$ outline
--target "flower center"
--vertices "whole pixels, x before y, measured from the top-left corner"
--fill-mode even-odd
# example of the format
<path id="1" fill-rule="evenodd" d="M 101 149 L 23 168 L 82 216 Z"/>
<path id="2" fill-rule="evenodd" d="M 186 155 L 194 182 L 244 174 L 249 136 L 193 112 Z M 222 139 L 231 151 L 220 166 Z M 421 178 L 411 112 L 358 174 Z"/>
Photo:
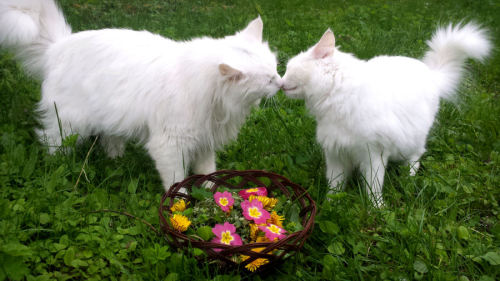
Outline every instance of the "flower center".
<path id="1" fill-rule="evenodd" d="M 222 235 L 221 242 L 224 244 L 230 245 L 230 242 L 234 240 L 233 236 L 231 235 L 230 231 L 224 231 L 226 232 L 222 232 Z"/>
<path id="2" fill-rule="evenodd" d="M 252 217 L 256 218 L 260 218 L 262 214 L 257 207 L 251 207 L 253 208 L 249 208 L 249 215 Z"/>
<path id="3" fill-rule="evenodd" d="M 272 224 L 268 227 L 266 228 L 273 233 L 278 234 L 280 234 L 281 230 L 279 227 L 273 224 Z"/>
<path id="4" fill-rule="evenodd" d="M 227 206 L 229 203 L 227 198 L 223 197 L 219 199 L 219 203 L 223 206 Z"/>
<path id="5" fill-rule="evenodd" d="M 259 191 L 258 188 L 251 188 L 246 190 L 247 193 L 258 192 Z"/>

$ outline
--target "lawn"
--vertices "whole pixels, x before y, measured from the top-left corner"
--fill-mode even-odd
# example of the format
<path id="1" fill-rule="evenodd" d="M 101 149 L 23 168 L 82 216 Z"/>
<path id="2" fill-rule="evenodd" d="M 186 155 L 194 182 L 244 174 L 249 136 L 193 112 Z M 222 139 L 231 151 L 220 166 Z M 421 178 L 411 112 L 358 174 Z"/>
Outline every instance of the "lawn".
<path id="1" fill-rule="evenodd" d="M 455 102 L 443 102 L 428 141 L 428 151 L 422 158 L 422 166 L 415 177 L 410 177 L 406 166 L 390 165 L 385 179 L 384 196 L 387 206 L 381 210 L 373 208 L 361 191 L 359 178 L 350 181 L 346 190 L 325 200 L 327 185 L 324 175 L 325 164 L 320 148 L 315 141 L 315 122 L 307 113 L 301 101 L 287 99 L 281 92 L 272 99 L 263 101 L 260 108 L 253 111 L 236 140 L 218 153 L 217 166 L 226 169 L 263 169 L 284 175 L 307 189 L 318 205 L 319 211 L 314 230 L 301 252 L 261 275 L 215 267 L 195 259 L 196 251 L 178 251 L 140 221 L 119 214 L 99 211 L 104 209 L 129 213 L 159 228 L 158 209 L 163 189 L 152 160 L 140 145 L 129 141 L 124 157 L 114 160 L 107 158 L 99 145 L 92 148 L 93 138 L 74 149 L 74 140 L 67 138 L 59 154 L 48 155 L 44 146 L 37 141 L 34 133 L 37 123 L 34 108 L 40 97 L 40 83 L 27 76 L 9 53 L 1 52 L 0 61 L 0 280 L 70 280 L 196 280 L 200 279 L 231 280 L 251 279 L 260 280 L 500 280 L 500 54 L 496 51 L 484 65 L 471 61 Z M 500 46 L 500 2 L 492 0 L 400 1 L 303 1 L 291 0 L 219 1 L 61 0 L 62 8 L 73 31 L 114 27 L 147 30 L 178 40 L 201 36 L 219 37 L 234 33 L 260 14 L 264 22 L 264 37 L 279 56 L 279 73 L 284 74 L 287 60 L 316 42 L 328 27 L 332 28 L 342 49 L 363 58 L 384 54 L 422 57 L 426 49 L 425 43 L 439 24 L 473 19 L 489 28 L 495 46 Z"/>

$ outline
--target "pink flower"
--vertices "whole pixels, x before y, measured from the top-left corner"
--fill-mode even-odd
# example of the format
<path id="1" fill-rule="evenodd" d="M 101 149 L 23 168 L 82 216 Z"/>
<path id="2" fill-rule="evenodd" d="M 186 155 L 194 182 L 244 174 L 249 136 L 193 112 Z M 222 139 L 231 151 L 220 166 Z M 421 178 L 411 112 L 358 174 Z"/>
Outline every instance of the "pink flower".
<path id="1" fill-rule="evenodd" d="M 212 231 L 216 236 L 211 242 L 228 245 L 238 246 L 243 244 L 240 236 L 239 235 L 235 233 L 236 229 L 234 225 L 230 223 L 226 222 L 225 221 L 224 225 L 218 224 L 217 223 L 213 229 L 212 227 Z M 220 251 L 223 249 L 214 249 L 214 251 Z"/>
<path id="2" fill-rule="evenodd" d="M 259 229 L 263 231 L 268 239 L 271 241 L 274 241 L 276 237 L 278 240 L 286 237 L 287 236 L 283 234 L 287 232 L 285 229 L 284 229 L 274 224 L 269 224 L 265 226 L 259 226 Z"/>
<path id="3" fill-rule="evenodd" d="M 244 217 L 248 220 L 252 220 L 257 224 L 265 224 L 266 220 L 270 218 L 270 216 L 269 212 L 264 209 L 262 204 L 263 203 L 257 200 L 254 200 L 251 202 L 245 200 L 241 204 L 242 210 L 243 208 L 243 213 Z"/>
<path id="4" fill-rule="evenodd" d="M 238 194 L 245 200 L 246 200 L 252 195 L 263 196 L 267 196 L 267 189 L 264 187 L 254 187 L 256 188 L 252 188 L 241 190 Z"/>
<path id="5" fill-rule="evenodd" d="M 216 192 L 214 195 L 214 199 L 217 205 L 219 205 L 224 212 L 228 212 L 231 210 L 234 203 L 234 200 L 230 192 L 224 191 L 223 193 L 219 192 Z"/>

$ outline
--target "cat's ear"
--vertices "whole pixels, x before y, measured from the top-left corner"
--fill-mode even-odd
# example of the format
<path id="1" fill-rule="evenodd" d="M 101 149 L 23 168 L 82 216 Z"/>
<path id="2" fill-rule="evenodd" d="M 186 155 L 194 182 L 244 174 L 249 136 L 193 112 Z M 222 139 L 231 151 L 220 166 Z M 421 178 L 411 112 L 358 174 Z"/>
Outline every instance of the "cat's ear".
<path id="1" fill-rule="evenodd" d="M 239 70 L 232 67 L 224 63 L 220 63 L 222 64 L 219 64 L 219 70 L 220 74 L 230 80 L 236 81 L 240 80 L 243 76 L 243 73 Z"/>
<path id="2" fill-rule="evenodd" d="M 323 35 L 319 42 L 315 45 L 313 49 L 312 54 L 315 59 L 322 59 L 330 56 L 334 54 L 333 53 L 335 48 L 335 38 L 333 33 L 329 28 Z"/>
<path id="3" fill-rule="evenodd" d="M 250 22 L 246 28 L 239 33 L 241 34 L 252 40 L 255 40 L 259 42 L 262 42 L 263 24 L 260 14 L 257 18 Z"/>

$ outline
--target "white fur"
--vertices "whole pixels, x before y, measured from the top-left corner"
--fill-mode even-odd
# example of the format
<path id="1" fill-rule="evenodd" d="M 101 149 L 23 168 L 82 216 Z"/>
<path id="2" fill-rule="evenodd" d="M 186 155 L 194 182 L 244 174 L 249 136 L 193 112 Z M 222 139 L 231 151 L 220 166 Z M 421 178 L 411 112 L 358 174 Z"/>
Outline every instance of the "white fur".
<path id="1" fill-rule="evenodd" d="M 50 45 L 70 35 L 72 30 L 66 22 L 62 13 L 56 4 L 53 0 L 2 0 L 0 3 L 0 46 L 8 47 L 14 50 L 17 57 L 23 64 L 29 73 L 42 79 L 47 57 L 44 55 Z"/>
<path id="2" fill-rule="evenodd" d="M 469 57 L 481 59 L 487 56 L 491 47 L 484 31 L 471 23 L 463 26 L 443 28 L 439 29 L 429 43 L 431 50 L 427 52 L 423 61 L 411 58 L 394 56 L 379 56 L 367 61 L 360 60 L 335 48 L 333 34 L 329 29 L 323 36 L 319 43 L 289 61 L 286 73 L 283 78 L 283 88 L 289 97 L 305 99 L 307 108 L 317 119 L 317 139 L 324 150 L 327 166 L 327 176 L 332 189 L 340 188 L 346 177 L 350 175 L 354 168 L 359 168 L 371 190 L 372 200 L 378 206 L 383 205 L 382 190 L 385 170 L 388 160 L 405 161 L 411 164 L 411 174 L 414 175 L 419 165 L 418 160 L 425 151 L 426 139 L 438 110 L 440 97 L 449 97 L 456 89 L 465 59 Z M 330 43 L 331 53 L 325 52 L 325 44 Z"/>
<path id="3" fill-rule="evenodd" d="M 38 106 L 43 127 L 38 133 L 52 148 L 61 144 L 59 125 L 55 111 L 56 105 L 64 135 L 77 132 L 81 138 L 99 133 L 105 150 L 112 158 L 123 154 L 125 140 L 131 138 L 142 141 L 156 164 L 165 188 L 169 187 L 172 183 L 183 179 L 190 166 L 197 173 L 209 173 L 215 171 L 215 150 L 237 137 L 238 131 L 251 109 L 260 98 L 275 94 L 281 86 L 281 79 L 276 70 L 276 58 L 262 38 L 262 22 L 260 17 L 251 22 L 247 28 L 236 34 L 219 39 L 199 38 L 184 42 L 178 42 L 144 31 L 136 31 L 121 29 L 108 29 L 71 33 L 60 11 L 52 0 L 36 1 L 24 1 L 18 5 L 10 2 L 0 3 L 0 44 L 11 48 L 25 61 L 29 70 L 40 75 L 42 81 L 42 98 Z"/>

